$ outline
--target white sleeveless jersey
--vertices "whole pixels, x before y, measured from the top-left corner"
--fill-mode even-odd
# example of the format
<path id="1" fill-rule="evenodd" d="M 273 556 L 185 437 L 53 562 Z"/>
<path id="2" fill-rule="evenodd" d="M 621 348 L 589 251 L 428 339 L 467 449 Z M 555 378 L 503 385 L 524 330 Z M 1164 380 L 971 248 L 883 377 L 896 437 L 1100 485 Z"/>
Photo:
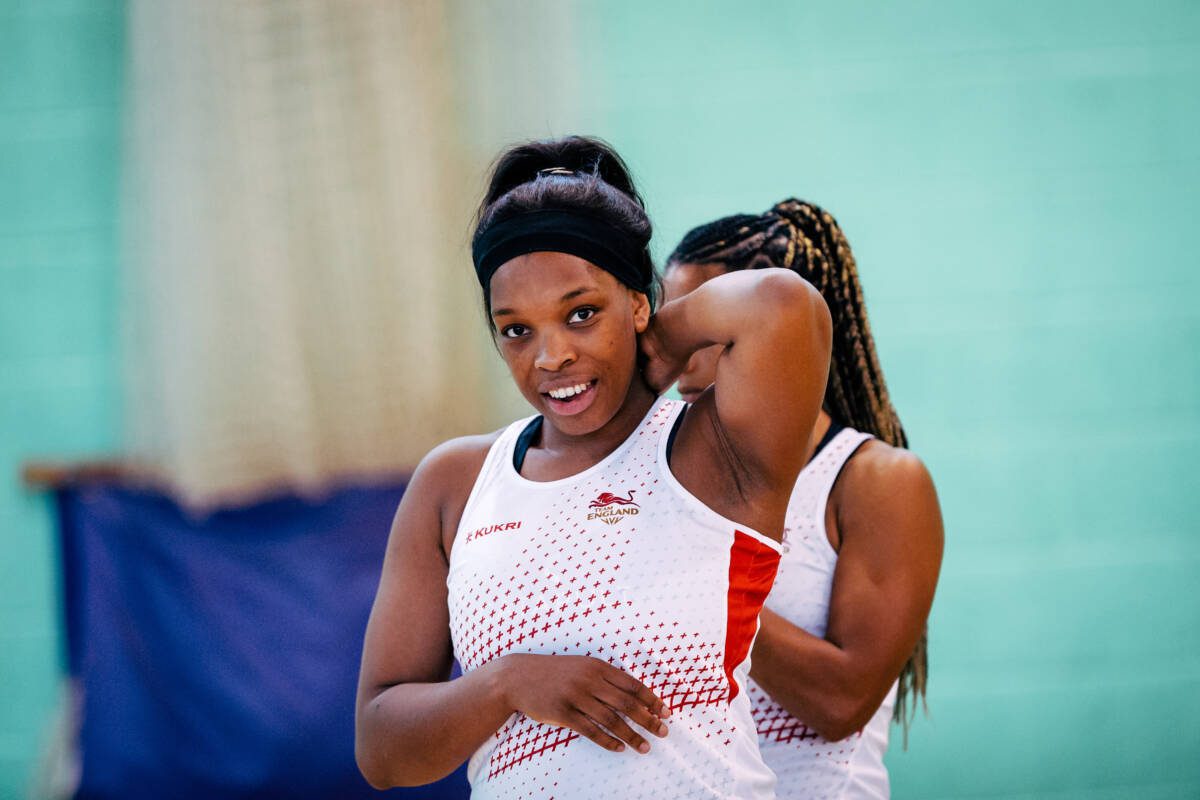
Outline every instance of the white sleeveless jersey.
<path id="1" fill-rule="evenodd" d="M 492 446 L 470 496 L 452 548 L 447 586 L 454 652 L 465 673 L 508 653 L 587 655 L 602 659 L 644 682 L 672 709 L 667 738 L 646 734 L 651 753 L 610 752 L 568 729 L 538 723 L 517 713 L 473 755 L 467 771 L 475 800 L 495 798 L 734 798 L 744 800 L 774 797 L 774 777 L 759 755 L 747 691 L 750 649 L 758 628 L 758 615 L 778 567 L 781 545 L 714 512 L 689 493 L 672 476 L 665 459 L 668 435 L 684 403 L 660 397 L 630 437 L 605 459 L 574 477 L 538 483 L 522 477 L 512 464 L 516 442 L 529 419 L 511 424 Z"/>
<path id="2" fill-rule="evenodd" d="M 777 797 L 816 800 L 826 798 L 887 798 L 890 794 L 887 771 L 883 763 L 896 693 L 895 685 L 865 728 L 840 742 L 829 742 L 773 701 L 753 680 L 748 687 L 763 758 L 778 776 Z M 825 524 L 826 503 L 839 473 L 848 459 L 872 435 L 844 427 L 819 451 L 799 475 L 789 505 L 785 525 L 786 551 L 781 560 L 778 577 L 766 601 L 766 607 L 815 636 L 825 637 L 837 553 L 829 544 Z"/>

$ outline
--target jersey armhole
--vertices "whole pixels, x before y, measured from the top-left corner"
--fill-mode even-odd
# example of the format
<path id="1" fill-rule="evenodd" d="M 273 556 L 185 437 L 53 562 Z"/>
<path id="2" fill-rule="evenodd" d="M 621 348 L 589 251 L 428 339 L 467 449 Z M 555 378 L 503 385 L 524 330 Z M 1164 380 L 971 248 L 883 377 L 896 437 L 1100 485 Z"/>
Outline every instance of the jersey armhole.
<path id="1" fill-rule="evenodd" d="M 669 466 L 675 440 L 680 428 L 685 415 L 690 408 L 690 404 L 685 404 L 677 416 L 668 435 L 665 450 L 666 461 L 669 468 Z"/>
<path id="2" fill-rule="evenodd" d="M 489 448 L 462 509 L 448 557 L 448 577 L 454 566 L 454 554 L 458 547 L 463 521 L 468 519 L 477 497 L 485 486 L 491 481 L 498 465 L 503 465 L 510 445 L 515 437 L 515 430 L 520 426 L 522 431 L 527 430 L 538 418 L 531 420 L 520 420 L 511 424 L 507 429 L 503 430 Z"/>
<path id="3" fill-rule="evenodd" d="M 835 550 L 829 539 L 825 518 L 829 500 L 843 471 L 849 462 L 865 444 L 875 438 L 873 435 L 859 432 L 862 437 L 858 442 L 854 444 L 842 460 L 824 492 L 816 510 L 815 520 L 820 525 L 821 537 L 828 552 L 835 559 L 840 555 L 840 548 Z M 842 539 L 839 531 L 839 545 Z"/>

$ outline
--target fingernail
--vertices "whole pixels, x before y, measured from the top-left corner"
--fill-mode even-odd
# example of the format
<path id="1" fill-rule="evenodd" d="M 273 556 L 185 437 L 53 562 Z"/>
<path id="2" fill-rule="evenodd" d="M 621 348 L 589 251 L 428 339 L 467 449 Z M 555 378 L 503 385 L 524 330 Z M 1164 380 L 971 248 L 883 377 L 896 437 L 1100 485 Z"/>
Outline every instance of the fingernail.
<path id="1" fill-rule="evenodd" d="M 616 749 L 617 752 L 621 752 L 625 749 L 625 745 L 623 744 L 618 744 L 618 746 Z"/>
<path id="2" fill-rule="evenodd" d="M 649 743 L 644 742 L 637 747 L 638 751 L 643 754 L 648 753 L 650 749 Z"/>
<path id="3" fill-rule="evenodd" d="M 660 717 L 664 718 L 669 718 L 671 715 L 671 709 L 664 705 L 661 713 Z"/>
<path id="4" fill-rule="evenodd" d="M 660 722 L 657 731 L 658 735 L 662 736 L 666 736 L 669 730 L 665 723 Z"/>

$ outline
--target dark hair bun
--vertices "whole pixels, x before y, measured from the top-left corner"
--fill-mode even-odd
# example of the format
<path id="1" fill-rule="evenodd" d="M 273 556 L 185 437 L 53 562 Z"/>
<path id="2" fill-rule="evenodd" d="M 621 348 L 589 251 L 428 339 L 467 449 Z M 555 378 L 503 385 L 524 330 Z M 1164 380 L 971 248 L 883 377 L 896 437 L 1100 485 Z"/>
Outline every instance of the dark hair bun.
<path id="1" fill-rule="evenodd" d="M 582 212 L 604 221 L 633 239 L 642 249 L 640 268 L 646 293 L 653 303 L 657 277 L 649 250 L 652 227 L 627 165 L 609 144 L 597 138 L 573 135 L 561 138 L 527 142 L 511 146 L 501 153 L 492 169 L 488 187 L 478 212 L 473 244 L 491 226 L 522 213 L 551 209 Z"/>
<path id="2" fill-rule="evenodd" d="M 597 138 L 573 135 L 556 139 L 533 141 L 511 146 L 499 156 L 493 167 L 488 189 L 483 200 L 481 212 L 518 186 L 539 180 L 553 180 L 570 177 L 559 174 L 538 174 L 545 170 L 567 170 L 581 178 L 594 177 L 623 193 L 644 209 L 643 200 L 635 188 L 629 169 L 611 145 Z"/>

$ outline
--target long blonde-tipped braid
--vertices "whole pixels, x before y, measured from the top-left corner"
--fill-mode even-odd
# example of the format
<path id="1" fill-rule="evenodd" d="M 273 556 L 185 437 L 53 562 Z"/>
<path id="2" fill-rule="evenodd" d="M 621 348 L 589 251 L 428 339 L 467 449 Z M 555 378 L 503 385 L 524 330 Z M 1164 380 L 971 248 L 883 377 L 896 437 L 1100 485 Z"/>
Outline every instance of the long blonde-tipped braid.
<path id="1" fill-rule="evenodd" d="M 871 333 L 855 260 L 845 236 L 833 216 L 816 205 L 795 199 L 785 199 L 761 215 L 734 215 L 691 230 L 669 258 L 667 264 L 719 264 L 729 271 L 779 266 L 797 272 L 821 292 L 831 311 L 833 323 L 833 344 L 830 374 L 824 401 L 825 411 L 842 423 L 868 433 L 895 447 L 907 448 L 907 437 L 889 397 Z M 903 726 L 905 743 L 918 698 L 924 708 L 928 668 L 926 628 L 899 675 L 894 719 Z"/>

